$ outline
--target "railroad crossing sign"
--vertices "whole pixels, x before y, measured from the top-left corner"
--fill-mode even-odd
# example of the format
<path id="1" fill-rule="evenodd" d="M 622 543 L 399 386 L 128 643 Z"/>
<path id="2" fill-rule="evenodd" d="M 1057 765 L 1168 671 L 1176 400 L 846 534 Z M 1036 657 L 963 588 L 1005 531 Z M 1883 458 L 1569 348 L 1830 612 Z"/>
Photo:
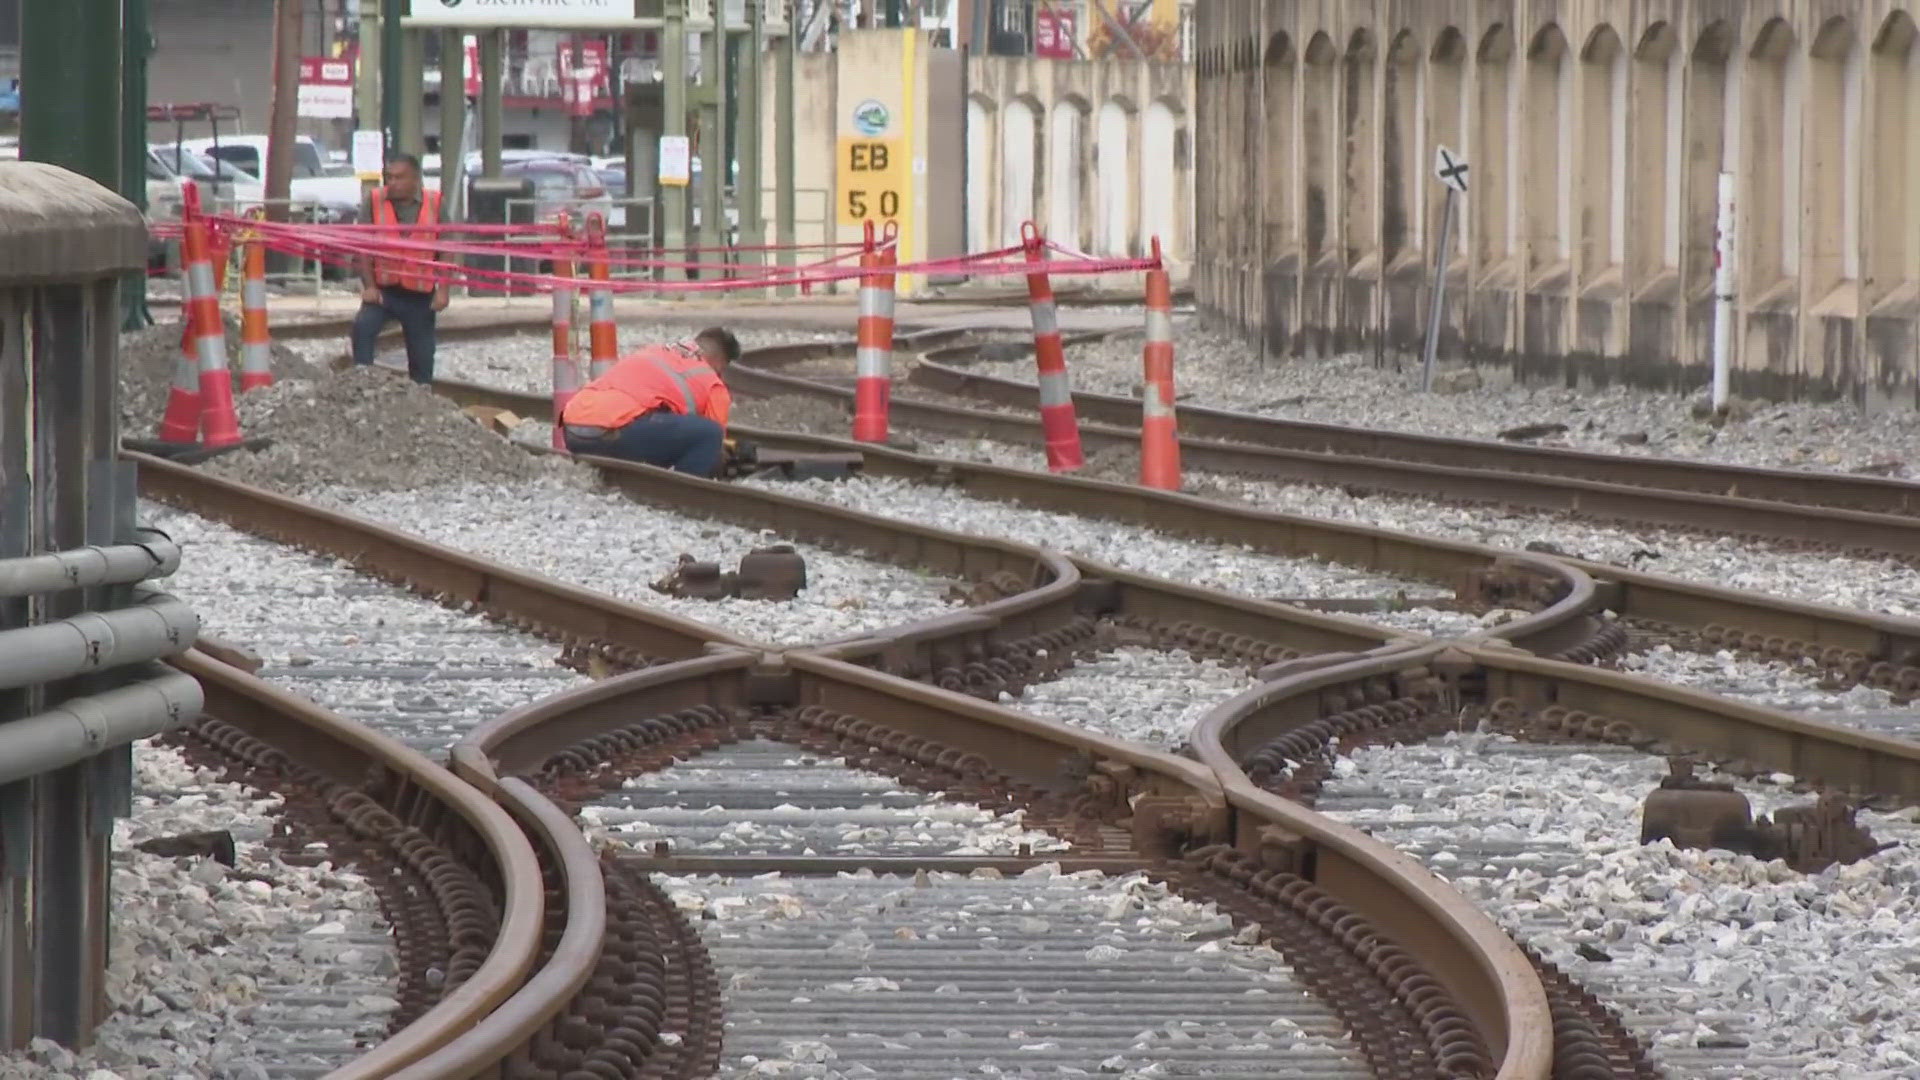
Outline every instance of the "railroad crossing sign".
<path id="1" fill-rule="evenodd" d="M 1464 160 L 1457 158 L 1446 146 L 1438 146 L 1434 171 L 1437 178 L 1446 186 L 1456 192 L 1463 193 L 1467 192 L 1469 166 Z"/>

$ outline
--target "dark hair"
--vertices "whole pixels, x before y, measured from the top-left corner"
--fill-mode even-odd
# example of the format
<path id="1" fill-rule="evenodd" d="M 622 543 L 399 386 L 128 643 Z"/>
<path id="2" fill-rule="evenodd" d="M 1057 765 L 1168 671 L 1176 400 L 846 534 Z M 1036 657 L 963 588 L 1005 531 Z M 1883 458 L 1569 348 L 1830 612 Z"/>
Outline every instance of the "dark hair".
<path id="1" fill-rule="evenodd" d="M 422 166 L 419 158 L 408 152 L 396 152 L 389 155 L 386 160 L 386 165 L 403 164 L 409 166 L 416 175 L 422 174 Z"/>
<path id="2" fill-rule="evenodd" d="M 726 329 L 719 327 L 710 327 L 699 332 L 696 336 L 695 341 L 708 341 L 718 346 L 728 362 L 737 361 L 741 354 L 741 347 L 735 335 Z"/>

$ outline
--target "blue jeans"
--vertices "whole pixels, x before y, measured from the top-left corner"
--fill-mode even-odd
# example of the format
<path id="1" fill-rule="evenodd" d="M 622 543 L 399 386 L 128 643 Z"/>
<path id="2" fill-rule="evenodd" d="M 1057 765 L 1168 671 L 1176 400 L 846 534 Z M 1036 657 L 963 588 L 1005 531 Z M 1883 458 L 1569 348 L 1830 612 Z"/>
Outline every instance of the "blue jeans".
<path id="1" fill-rule="evenodd" d="M 717 472 L 723 453 L 724 430 L 718 423 L 705 417 L 658 411 L 638 418 L 619 429 L 611 437 L 582 439 L 567 434 L 566 443 L 570 452 L 644 463 L 703 477 L 711 477 Z"/>
<path id="2" fill-rule="evenodd" d="M 437 314 L 432 307 L 433 295 L 391 286 L 382 286 L 380 303 L 363 303 L 352 324 L 351 336 L 354 364 L 364 366 L 374 363 L 378 335 L 390 319 L 400 323 L 405 343 L 410 378 L 417 383 L 431 383 L 433 378 Z"/>

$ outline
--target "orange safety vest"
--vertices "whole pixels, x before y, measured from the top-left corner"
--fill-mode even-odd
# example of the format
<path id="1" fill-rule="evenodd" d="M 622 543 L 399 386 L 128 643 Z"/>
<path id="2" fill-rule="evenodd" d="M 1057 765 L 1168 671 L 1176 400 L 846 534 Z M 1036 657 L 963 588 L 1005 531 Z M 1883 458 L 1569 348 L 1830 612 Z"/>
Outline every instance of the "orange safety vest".
<path id="1" fill-rule="evenodd" d="M 695 348 L 683 345 L 649 347 L 619 360 L 615 366 L 577 392 L 564 409 L 561 419 L 563 425 L 617 429 L 646 413 L 663 409 L 679 414 L 699 414 L 725 427 L 730 413 L 731 397 L 724 383 Z"/>
<path id="2" fill-rule="evenodd" d="M 418 292 L 432 292 L 439 281 L 433 271 L 421 268 L 412 263 L 402 263 L 392 260 L 376 260 L 374 277 L 377 284 L 383 286 L 395 286 Z M 374 224 L 397 227 L 402 224 L 392 203 L 387 199 L 384 187 L 379 187 L 371 193 Z M 420 193 L 420 210 L 415 225 L 429 225 L 439 223 L 440 193 L 423 189 Z M 400 232 L 398 238 L 411 241 L 432 241 L 437 234 L 432 231 L 423 230 L 416 232 Z M 432 259 L 435 253 L 410 249 L 404 253 L 411 259 Z"/>

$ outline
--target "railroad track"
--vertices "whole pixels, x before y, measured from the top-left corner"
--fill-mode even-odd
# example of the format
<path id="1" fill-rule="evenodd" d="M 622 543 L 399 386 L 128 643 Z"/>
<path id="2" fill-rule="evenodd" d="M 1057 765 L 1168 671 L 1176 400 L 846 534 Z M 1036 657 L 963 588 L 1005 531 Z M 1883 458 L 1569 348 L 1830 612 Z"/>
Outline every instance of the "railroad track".
<path id="1" fill-rule="evenodd" d="M 718 1001 L 752 1019 L 747 1052 L 866 1062 L 889 1076 L 925 1061 L 907 1038 L 952 993 L 843 967 L 855 925 L 831 918 L 908 890 L 924 870 L 930 911 L 976 908 L 996 940 L 1037 945 L 1021 903 L 1086 901 L 1047 866 L 1084 867 L 1125 883 L 1144 875 L 1230 914 L 1242 935 L 1276 941 L 1304 985 L 1345 988 L 1284 1013 L 1316 1068 L 1487 1063 L 1505 1076 L 1539 1076 L 1591 1049 L 1619 1076 L 1638 1068 L 1630 1038 L 1549 967 L 1538 967 L 1449 890 L 1374 841 L 1253 786 L 1243 759 L 1310 721 L 1376 701 L 1432 722 L 1435 708 L 1483 698 L 1506 721 L 1551 700 L 1582 715 L 1571 725 L 1782 769 L 1864 793 L 1912 800 L 1911 747 L 1713 698 L 1676 700 L 1642 681 L 1502 650 L 1504 642 L 1585 660 L 1622 645 L 1592 613 L 1597 599 L 1626 602 L 1626 588 L 1565 563 L 1249 511 L 1236 527 L 1289 554 L 1359 548 L 1372 568 L 1492 590 L 1483 602 L 1527 608 L 1528 617 L 1449 652 L 1403 632 L 784 496 L 596 462 L 609 483 L 649 502 L 932 567 L 975 586 L 968 609 L 934 620 L 785 652 L 412 538 L 395 530 L 143 458 L 143 493 L 312 550 L 559 643 L 569 664 L 617 676 L 543 701 L 475 731 L 454 749 L 454 771 L 519 826 L 521 882 L 540 874 L 538 930 L 510 941 L 504 921 L 486 956 L 529 956 L 514 978 L 487 982 L 492 1007 L 430 1032 L 450 998 L 432 1005 L 392 1043 L 352 1067 L 379 1076 L 401 1055 L 421 1057 L 408 1076 L 462 1075 L 516 1055 L 535 1072 L 609 1068 L 613 1075 L 701 1075 L 719 1060 Z M 1258 685 L 1233 705 L 1251 719 L 1197 731 L 1189 748 L 1200 764 L 994 706 L 1122 634 L 1243 664 Z M 868 449 L 867 470 L 926 476 L 963 491 L 1209 532 L 1242 510 L 1177 496 Z M 730 977 L 766 947 L 836 995 L 902 994 L 898 1029 L 854 1026 L 823 1049 L 795 1036 L 821 1020 L 780 983 L 758 997 Z M 328 747 L 268 694 L 251 693 L 208 712 L 282 753 L 267 765 L 299 760 L 307 787 L 362 784 L 375 754 Z M 894 778 L 879 800 L 897 810 L 930 797 L 962 817 L 1022 811 L 1011 853 L 934 857 L 896 821 L 847 814 L 874 794 L 873 772 Z M 990 1053 L 986 1028 L 1015 1005 L 1044 1020 L 1015 989 L 1062 990 L 1114 959 L 1038 958 L 1030 987 L 1012 987 L 991 969 L 954 984 L 988 1006 L 952 1040 L 967 1052 Z M 715 914 L 781 904 L 756 877 L 774 869 L 806 880 L 793 895 L 833 916 L 785 938 L 747 920 L 698 932 L 677 907 Z M 1865 627 L 1825 608 L 1783 615 L 1759 597 L 1696 599 L 1715 613 L 1828 635 L 1821 642 L 1865 641 Z M 796 785 L 795 754 L 844 761 L 862 772 L 813 769 L 794 809 L 756 805 L 769 783 Z M 1009 1059 L 1083 1063 L 1088 1046 L 1025 1028 Z M 737 817 L 772 811 L 765 834 L 731 845 L 695 826 L 714 809 Z M 1636 616 L 1686 605 L 1666 579 L 1648 578 Z M 1358 1059 L 1313 1039 L 1327 1023 L 1326 1008 L 1353 1032 Z M 1230 1070 L 1236 1053 L 1204 1044 L 1182 1059 Z M 1052 1018 L 1065 1031 L 1114 1005 L 1097 1001 Z M 203 742 L 241 744 L 258 779 L 260 750 L 208 724 Z M 825 850 L 820 838 L 870 832 L 863 850 Z M 1369 935 L 1422 944 L 1418 957 L 1391 956 Z M 1898 683 L 1901 667 L 1878 659 L 1857 674 Z M 1179 931 L 1139 945 L 1144 957 L 1171 950 Z M 1361 668 L 1359 692 L 1318 693 Z M 880 971 L 911 971 L 913 958 L 882 955 Z M 482 858 L 472 873 L 504 899 Z M 448 812 L 406 804 L 442 826 Z"/>
<path id="2" fill-rule="evenodd" d="M 1560 618 L 1503 629 L 1503 638 L 1531 652 L 1581 661 L 1605 660 L 1632 646 L 1627 633 L 1709 653 L 1722 649 L 1809 667 L 1842 682 L 1886 689 L 1905 701 L 1920 691 L 1920 621 L 1774 597 L 1569 557 L 1538 558 L 1485 547 L 1306 517 L 1127 485 L 926 455 L 837 439 L 735 425 L 741 436 L 779 450 L 862 453 L 866 475 L 899 478 L 980 498 L 1116 521 L 1171 534 L 1293 557 L 1316 557 L 1430 581 L 1462 581 L 1475 573 L 1512 577 L 1578 570 L 1593 586 L 1593 596 L 1569 602 L 1588 614 L 1609 611 L 1619 620 L 1612 627 Z M 767 372 L 832 355 L 838 345 L 803 345 L 759 350 L 735 366 L 730 377 L 747 393 L 811 396 L 851 404 L 851 391 L 810 379 Z M 1038 440 L 1037 426 L 1023 417 L 895 400 L 896 421 L 916 427 L 921 416 L 944 416 L 935 430 L 977 432 L 1004 427 L 1026 443 Z M 441 379 L 435 389 L 463 405 L 492 405 L 534 418 L 550 415 L 550 400 L 538 395 Z M 913 348 L 950 341 L 965 331 L 944 330 L 912 337 Z M 1797 515 L 1798 508 L 1767 505 Z"/>

